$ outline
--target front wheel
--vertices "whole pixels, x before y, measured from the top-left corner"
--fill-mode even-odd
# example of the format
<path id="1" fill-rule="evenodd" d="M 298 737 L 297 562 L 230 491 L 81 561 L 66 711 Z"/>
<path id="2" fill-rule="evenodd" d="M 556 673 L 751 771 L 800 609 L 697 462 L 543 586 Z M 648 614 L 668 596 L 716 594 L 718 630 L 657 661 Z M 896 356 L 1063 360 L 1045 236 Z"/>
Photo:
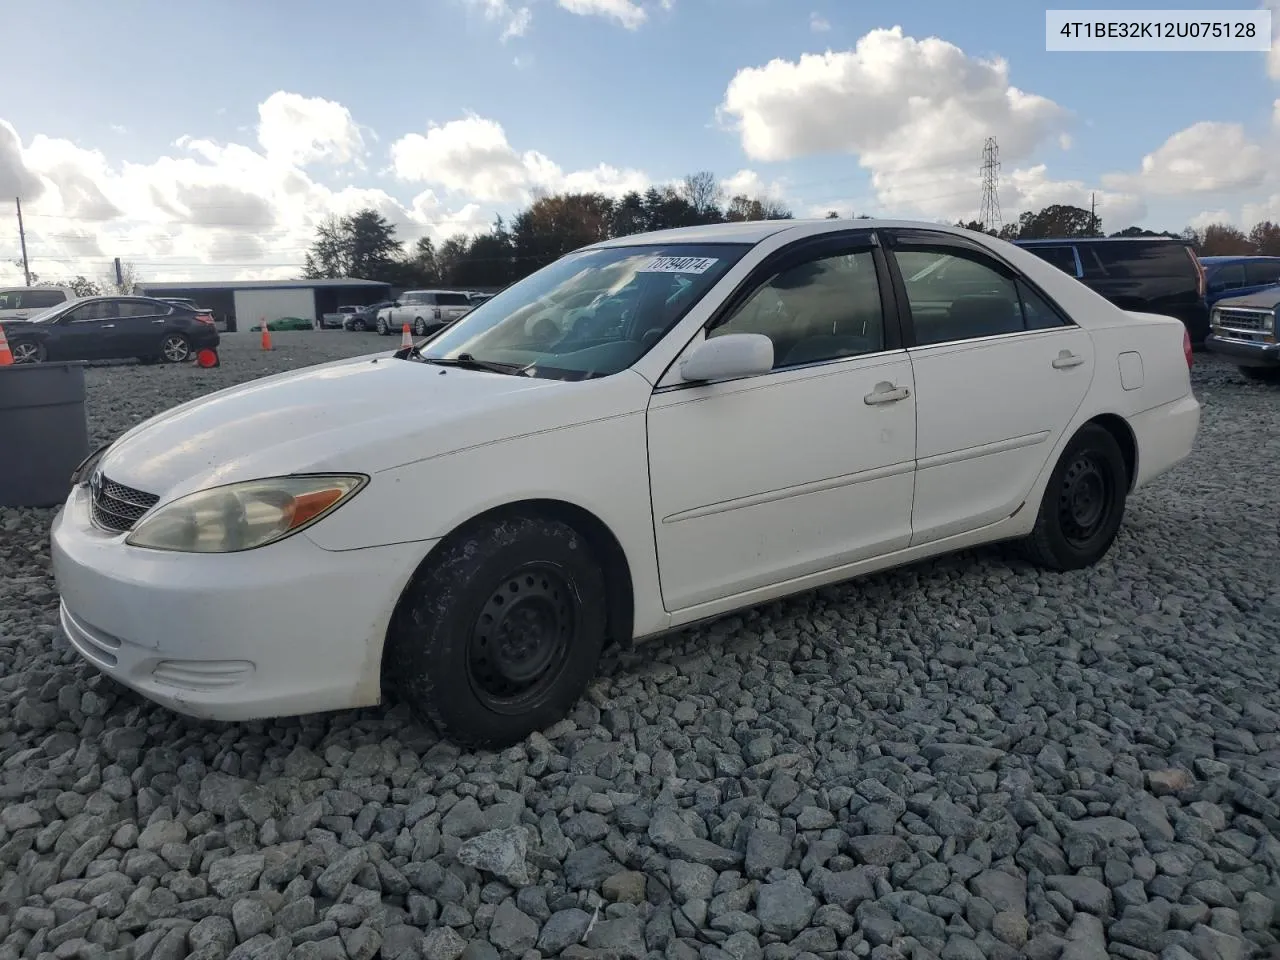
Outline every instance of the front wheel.
<path id="1" fill-rule="evenodd" d="M 24 341 L 18 340 L 11 343 L 10 350 L 14 364 L 27 364 L 44 362 L 47 358 L 47 351 L 43 344 L 32 341 Z"/>
<path id="2" fill-rule="evenodd" d="M 367 328 L 364 320 L 356 320 L 351 324 L 351 328 L 355 331 L 360 332 L 364 332 Z"/>
<path id="3" fill-rule="evenodd" d="M 388 326 L 387 322 L 384 318 L 379 317 L 376 322 L 376 330 L 379 336 L 386 336 L 388 333 Z"/>
<path id="4" fill-rule="evenodd" d="M 1086 424 L 1068 443 L 1050 478 L 1044 494 L 1034 530 L 1022 545 L 1030 559 L 1046 568 L 1062 571 L 1080 569 L 1097 563 L 1109 550 L 1118 532 L 1124 513 L 1129 477 L 1122 451 L 1112 434 L 1097 424 Z"/>
<path id="5" fill-rule="evenodd" d="M 404 593 L 392 621 L 384 674 L 403 699 L 458 745 L 496 749 L 509 746 L 563 718 L 582 695 L 596 670 L 607 630 L 604 575 L 585 539 L 564 522 L 531 516 L 490 520 L 446 545 L 425 563 Z"/>
<path id="6" fill-rule="evenodd" d="M 186 337 L 180 334 L 171 334 L 164 337 L 161 344 L 161 355 L 166 363 L 183 363 L 191 357 L 191 349 L 190 344 Z"/>
<path id="7" fill-rule="evenodd" d="M 420 338 L 426 336 L 426 326 L 425 321 L 421 318 L 416 318 L 412 329 L 413 335 Z"/>

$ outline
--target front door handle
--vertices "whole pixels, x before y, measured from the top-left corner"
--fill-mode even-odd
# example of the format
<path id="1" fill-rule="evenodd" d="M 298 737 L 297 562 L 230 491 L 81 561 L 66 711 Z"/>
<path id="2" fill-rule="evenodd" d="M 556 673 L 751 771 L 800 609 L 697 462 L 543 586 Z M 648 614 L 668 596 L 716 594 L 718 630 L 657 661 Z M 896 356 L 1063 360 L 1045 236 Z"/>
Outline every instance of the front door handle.
<path id="1" fill-rule="evenodd" d="M 877 383 L 875 391 L 864 396 L 864 404 L 873 405 L 895 402 L 905 399 L 910 396 L 910 391 L 905 387 L 895 387 L 892 383 L 886 382 Z"/>
<path id="2" fill-rule="evenodd" d="M 1059 354 L 1052 362 L 1052 366 L 1056 369 L 1068 369 L 1079 365 L 1084 362 L 1084 358 L 1078 355 L 1073 354 L 1066 350 L 1062 350 Z"/>
<path id="3" fill-rule="evenodd" d="M 99 329 L 114 329 L 115 325 L 113 324 L 103 324 Z"/>
<path id="4" fill-rule="evenodd" d="M 167 322 L 165 319 L 155 319 L 151 321 L 154 324 L 163 324 Z"/>

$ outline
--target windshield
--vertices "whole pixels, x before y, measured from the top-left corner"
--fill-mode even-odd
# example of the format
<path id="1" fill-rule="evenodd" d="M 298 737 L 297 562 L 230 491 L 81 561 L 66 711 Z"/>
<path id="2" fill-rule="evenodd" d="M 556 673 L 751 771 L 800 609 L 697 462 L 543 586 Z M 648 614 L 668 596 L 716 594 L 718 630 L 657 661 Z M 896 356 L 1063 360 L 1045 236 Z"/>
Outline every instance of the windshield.
<path id="1" fill-rule="evenodd" d="M 669 244 L 611 247 L 571 253 L 480 304 L 422 349 L 422 357 L 431 360 L 466 360 L 509 367 L 514 372 L 555 379 L 580 379 L 609 376 L 629 367 L 655 345 L 750 248 L 742 244 Z"/>
<path id="2" fill-rule="evenodd" d="M 27 317 L 27 322 L 36 323 L 47 322 L 59 316 L 69 310 L 82 301 L 79 297 L 40 311 Z"/>

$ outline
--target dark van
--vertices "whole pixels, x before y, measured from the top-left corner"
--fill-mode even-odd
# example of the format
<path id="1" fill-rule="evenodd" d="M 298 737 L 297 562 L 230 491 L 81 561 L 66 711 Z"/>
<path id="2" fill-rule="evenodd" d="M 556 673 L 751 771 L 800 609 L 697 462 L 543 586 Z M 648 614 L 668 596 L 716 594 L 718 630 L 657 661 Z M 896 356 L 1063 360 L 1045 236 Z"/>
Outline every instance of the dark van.
<path id="1" fill-rule="evenodd" d="M 1193 345 L 1202 346 L 1209 329 L 1205 272 L 1190 241 L 1163 237 L 1144 238 L 1059 238 L 1014 241 L 1019 245 L 1076 278 L 1122 309 L 1172 316 L 1184 322 Z"/>

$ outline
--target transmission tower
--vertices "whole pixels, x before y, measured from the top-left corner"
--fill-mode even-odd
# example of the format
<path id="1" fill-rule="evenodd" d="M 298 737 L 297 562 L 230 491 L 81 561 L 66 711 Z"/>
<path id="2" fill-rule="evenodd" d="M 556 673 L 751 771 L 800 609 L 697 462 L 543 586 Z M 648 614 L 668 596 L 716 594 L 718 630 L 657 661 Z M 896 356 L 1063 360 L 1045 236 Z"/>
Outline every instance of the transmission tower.
<path id="1" fill-rule="evenodd" d="M 1002 221 L 999 198 L 998 172 L 1000 165 L 998 154 L 998 145 L 995 137 L 988 137 L 984 145 L 981 169 L 982 181 L 982 195 L 979 219 L 984 230 L 1000 232 Z"/>

